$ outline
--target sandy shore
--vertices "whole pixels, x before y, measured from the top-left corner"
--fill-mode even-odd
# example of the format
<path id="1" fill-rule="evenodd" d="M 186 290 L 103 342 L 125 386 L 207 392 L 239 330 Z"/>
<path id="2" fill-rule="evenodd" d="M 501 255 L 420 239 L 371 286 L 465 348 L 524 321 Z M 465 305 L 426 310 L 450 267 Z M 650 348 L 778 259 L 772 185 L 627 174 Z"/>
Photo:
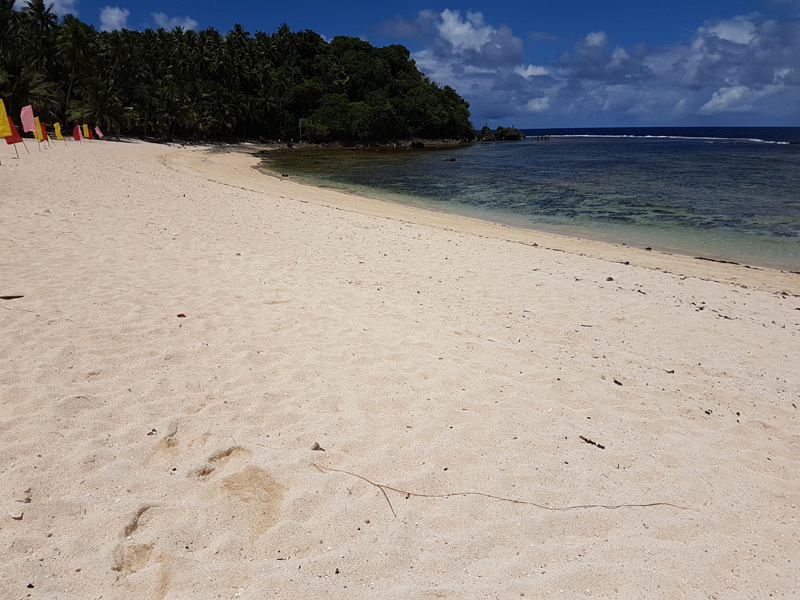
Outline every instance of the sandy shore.
<path id="1" fill-rule="evenodd" d="M 0 297 L 0 322 L 0 598 L 148 598 L 788 598 L 800 595 L 800 275 L 702 261 L 509 228 L 309 187 L 257 173 L 254 158 L 242 153 L 101 141 L 60 146 L 14 159 L 10 148 L 0 156 Z"/>

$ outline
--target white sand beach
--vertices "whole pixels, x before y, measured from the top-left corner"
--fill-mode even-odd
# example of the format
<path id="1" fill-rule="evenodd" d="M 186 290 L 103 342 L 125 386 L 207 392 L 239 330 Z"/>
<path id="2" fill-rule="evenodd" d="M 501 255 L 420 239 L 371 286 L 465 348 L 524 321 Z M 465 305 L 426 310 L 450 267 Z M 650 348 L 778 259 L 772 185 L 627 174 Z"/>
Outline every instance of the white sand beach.
<path id="1" fill-rule="evenodd" d="M 261 174 L 247 153 L 103 140 L 14 155 L 10 146 L 0 156 L 0 506 L 0 599 L 403 598 L 797 598 L 800 588 L 800 274 L 716 263 L 527 231 L 320 189 Z"/>

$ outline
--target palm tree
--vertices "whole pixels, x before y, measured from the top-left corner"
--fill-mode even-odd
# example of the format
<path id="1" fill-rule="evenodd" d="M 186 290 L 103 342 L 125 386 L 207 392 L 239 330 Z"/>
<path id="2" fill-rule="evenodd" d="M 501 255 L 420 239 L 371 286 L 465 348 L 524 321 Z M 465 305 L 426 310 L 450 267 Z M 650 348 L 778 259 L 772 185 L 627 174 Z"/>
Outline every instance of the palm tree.
<path id="1" fill-rule="evenodd" d="M 43 0 L 28 0 L 27 4 L 21 11 L 40 33 L 47 33 L 53 30 L 57 26 L 58 17 L 51 12 L 54 4 L 46 5 Z"/>
<path id="2" fill-rule="evenodd" d="M 332 136 L 351 135 L 354 123 L 359 137 L 406 135 L 439 135 L 454 131 L 470 131 L 468 105 L 452 90 L 442 90 L 418 71 L 405 48 L 398 46 L 380 49 L 356 38 L 337 37 L 329 44 L 311 30 L 294 32 L 284 23 L 273 35 L 259 31 L 253 36 L 238 23 L 224 36 L 212 27 L 197 33 L 184 29 L 99 32 L 68 14 L 60 24 L 48 0 L 16 0 L 22 10 L 13 10 L 13 0 L 0 0 L 0 95 L 13 115 L 29 102 L 40 115 L 86 122 L 117 133 L 125 127 L 146 135 L 266 135 L 288 137 L 297 134 L 297 117 L 315 116 L 318 125 Z"/>
<path id="3" fill-rule="evenodd" d="M 9 115 L 18 115 L 23 106 L 30 104 L 36 113 L 48 117 L 55 116 L 55 112 L 59 105 L 59 92 L 57 84 L 47 79 L 45 74 L 37 70 L 35 65 L 28 63 L 22 55 L 11 55 L 0 71 L 0 95 L 4 98 Z"/>
<path id="4" fill-rule="evenodd" d="M 67 117 L 74 123 L 90 123 L 117 134 L 121 131 L 125 118 L 125 110 L 123 105 L 112 88 L 109 81 L 96 77 L 89 80 L 84 86 L 79 89 L 77 94 L 78 98 L 72 102 Z"/>
<path id="5" fill-rule="evenodd" d="M 279 28 L 276 34 L 279 51 L 286 57 L 293 57 L 297 52 L 298 45 L 297 44 L 296 34 L 294 34 L 286 23 L 283 23 Z"/>
<path id="6" fill-rule="evenodd" d="M 29 36 L 28 42 L 32 44 L 35 56 L 37 71 L 44 71 L 52 64 L 52 50 L 54 42 L 54 36 L 58 21 L 58 17 L 52 13 L 53 4 L 46 6 L 43 0 L 28 0 L 27 5 L 21 11 Z"/>
<path id="7" fill-rule="evenodd" d="M 65 112 L 69 108 L 75 79 L 79 66 L 85 64 L 94 49 L 96 34 L 94 28 L 83 23 L 71 15 L 67 15 L 59 31 L 56 44 L 57 54 L 66 64 L 69 71 L 69 79 L 65 102 Z"/>

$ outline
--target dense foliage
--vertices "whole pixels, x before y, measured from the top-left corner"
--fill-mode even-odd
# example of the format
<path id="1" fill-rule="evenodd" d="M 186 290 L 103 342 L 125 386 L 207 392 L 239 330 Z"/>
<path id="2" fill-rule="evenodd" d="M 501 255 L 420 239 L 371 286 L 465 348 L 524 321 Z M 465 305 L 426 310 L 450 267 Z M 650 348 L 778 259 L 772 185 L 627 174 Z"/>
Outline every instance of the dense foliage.
<path id="1" fill-rule="evenodd" d="M 478 134 L 478 140 L 483 141 L 517 141 L 527 139 L 524 133 L 514 127 L 508 127 L 498 126 L 494 133 L 486 124 Z"/>
<path id="2" fill-rule="evenodd" d="M 68 14 L 60 22 L 43 0 L 29 0 L 21 11 L 12 10 L 13 0 L 0 0 L 0 95 L 15 120 L 23 106 L 32 103 L 35 113 L 48 122 L 89 123 L 109 132 L 123 132 L 158 137 L 176 136 L 209 138 L 227 136 L 286 139 L 302 137 L 311 141 L 428 138 L 474 138 L 468 105 L 451 87 L 440 88 L 418 71 L 406 48 L 396 45 L 377 49 L 359 38 L 337 37 L 329 42 L 310 30 L 295 32 L 283 24 L 274 35 L 259 31 L 252 36 L 238 24 L 225 36 L 212 28 L 197 32 L 183 29 L 101 32 Z"/>

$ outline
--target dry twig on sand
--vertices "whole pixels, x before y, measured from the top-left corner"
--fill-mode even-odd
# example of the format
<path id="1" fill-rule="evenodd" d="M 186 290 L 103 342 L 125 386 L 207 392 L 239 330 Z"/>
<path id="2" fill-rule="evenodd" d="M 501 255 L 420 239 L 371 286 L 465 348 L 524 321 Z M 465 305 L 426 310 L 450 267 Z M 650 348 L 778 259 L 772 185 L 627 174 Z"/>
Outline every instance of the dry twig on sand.
<path id="1" fill-rule="evenodd" d="M 600 504 L 577 505 L 562 507 L 552 507 L 529 501 L 503 497 L 481 492 L 458 492 L 446 494 L 425 494 L 412 492 L 377 483 L 350 471 L 320 466 L 312 462 L 311 465 L 323 473 L 334 472 L 347 474 L 360 479 L 379 489 L 383 494 L 394 516 L 397 516 L 386 492 L 388 490 L 401 494 L 408 498 L 412 497 L 433 498 L 446 498 L 454 496 L 480 496 L 506 502 L 533 506 L 544 510 L 559 511 L 564 511 L 580 509 L 600 508 L 610 510 L 614 510 L 622 508 L 640 508 L 660 506 L 668 506 L 684 510 L 689 508 L 666 502 L 660 502 L 641 504 L 604 505 Z"/>

